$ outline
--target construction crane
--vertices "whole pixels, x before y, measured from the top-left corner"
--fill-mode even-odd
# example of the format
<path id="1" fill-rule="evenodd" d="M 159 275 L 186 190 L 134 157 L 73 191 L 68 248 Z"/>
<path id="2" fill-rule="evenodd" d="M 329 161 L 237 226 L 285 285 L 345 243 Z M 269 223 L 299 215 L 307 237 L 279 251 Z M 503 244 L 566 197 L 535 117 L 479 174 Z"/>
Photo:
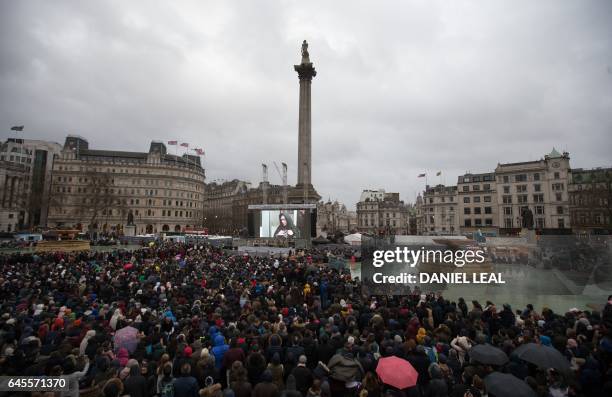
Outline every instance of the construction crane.
<path id="1" fill-rule="evenodd" d="M 282 182 L 283 192 L 283 203 L 286 204 L 287 202 L 287 164 L 283 162 L 282 165 L 282 173 L 276 161 L 273 161 L 274 166 Z"/>
<path id="2" fill-rule="evenodd" d="M 268 172 L 267 165 L 263 163 L 262 164 L 262 182 L 261 187 L 262 185 L 263 200 L 263 204 L 267 204 L 267 200 L 268 180 Z"/>
<path id="3" fill-rule="evenodd" d="M 262 181 L 264 182 L 268 182 L 268 172 L 267 165 L 264 163 L 262 163 Z"/>

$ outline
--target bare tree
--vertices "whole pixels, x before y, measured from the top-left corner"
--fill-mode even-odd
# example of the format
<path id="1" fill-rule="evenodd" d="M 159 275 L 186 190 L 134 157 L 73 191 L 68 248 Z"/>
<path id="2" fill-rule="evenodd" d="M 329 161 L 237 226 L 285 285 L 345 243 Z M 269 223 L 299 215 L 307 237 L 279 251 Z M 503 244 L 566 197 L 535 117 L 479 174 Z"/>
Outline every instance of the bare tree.
<path id="1" fill-rule="evenodd" d="M 103 216 L 109 214 L 111 210 L 121 205 L 121 202 L 114 188 L 114 180 L 112 176 L 107 174 L 88 171 L 81 179 L 86 184 L 80 187 L 80 193 L 76 198 L 82 202 L 77 206 L 80 216 L 87 220 L 89 230 L 97 232 L 99 228 L 99 222 L 103 220 Z"/>

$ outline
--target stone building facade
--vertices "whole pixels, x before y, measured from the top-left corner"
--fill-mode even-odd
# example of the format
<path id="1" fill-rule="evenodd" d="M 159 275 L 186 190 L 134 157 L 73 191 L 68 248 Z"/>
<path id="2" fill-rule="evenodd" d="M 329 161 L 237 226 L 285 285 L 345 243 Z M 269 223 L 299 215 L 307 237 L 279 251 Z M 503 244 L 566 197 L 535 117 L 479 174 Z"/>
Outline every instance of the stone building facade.
<path id="1" fill-rule="evenodd" d="M 573 231 L 582 234 L 612 234 L 612 168 L 580 169 L 572 169 L 568 186 L 570 219 Z"/>
<path id="2" fill-rule="evenodd" d="M 364 190 L 361 195 L 360 200 L 357 204 L 357 229 L 360 233 L 375 234 L 390 234 L 403 235 L 408 234 L 409 226 L 409 207 L 400 200 L 399 193 L 387 193 L 382 189 L 377 190 Z"/>
<path id="3" fill-rule="evenodd" d="M 0 232 L 12 232 L 46 226 L 47 221 L 51 175 L 54 160 L 61 150 L 61 144 L 39 140 L 10 138 L 0 145 Z"/>
<path id="4" fill-rule="evenodd" d="M 49 226 L 78 228 L 103 233 L 120 235 L 131 218 L 138 234 L 183 231 L 187 228 L 201 227 L 203 223 L 203 207 L 205 172 L 201 165 L 199 157 L 185 154 L 181 156 L 168 154 L 164 143 L 152 141 L 148 152 L 132 152 L 90 149 L 87 139 L 75 136 L 68 136 L 62 150 L 53 167 L 49 220 Z"/>
<path id="5" fill-rule="evenodd" d="M 486 235 L 497 235 L 498 231 L 498 205 L 496 187 L 496 179 L 494 173 L 490 173 L 474 174 L 468 173 L 458 177 L 457 190 L 458 199 L 457 197 L 458 210 L 459 228 L 462 234 L 467 234 L 479 231 Z"/>
<path id="6" fill-rule="evenodd" d="M 569 199 L 567 187 L 571 171 L 569 152 L 560 153 L 553 149 L 551 153 L 536 161 L 500 164 L 496 167 L 495 172 L 497 184 L 498 216 L 498 227 L 506 229 L 521 228 L 523 211 L 529 207 L 533 215 L 534 227 L 539 229 L 564 228 L 570 228 Z"/>
<path id="7" fill-rule="evenodd" d="M 204 227 L 208 228 L 211 233 L 229 234 L 233 234 L 246 226 L 246 213 L 241 215 L 238 211 L 240 207 L 238 203 L 241 196 L 245 195 L 251 187 L 250 182 L 234 179 L 235 180 L 219 183 L 215 182 L 206 184 L 204 196 Z M 244 223 L 241 218 L 245 219 Z"/>
<path id="8" fill-rule="evenodd" d="M 356 230 L 355 228 L 356 214 L 354 211 L 349 211 L 344 204 L 342 204 L 337 201 L 331 202 L 332 201 L 322 202 L 322 201 L 317 204 L 317 236 L 333 235 L 338 232 L 345 234 L 348 234 Z"/>
<path id="9" fill-rule="evenodd" d="M 455 235 L 459 233 L 459 226 L 457 186 L 446 186 L 441 184 L 436 186 L 427 186 L 421 199 L 417 198 L 417 229 L 420 235 Z"/>

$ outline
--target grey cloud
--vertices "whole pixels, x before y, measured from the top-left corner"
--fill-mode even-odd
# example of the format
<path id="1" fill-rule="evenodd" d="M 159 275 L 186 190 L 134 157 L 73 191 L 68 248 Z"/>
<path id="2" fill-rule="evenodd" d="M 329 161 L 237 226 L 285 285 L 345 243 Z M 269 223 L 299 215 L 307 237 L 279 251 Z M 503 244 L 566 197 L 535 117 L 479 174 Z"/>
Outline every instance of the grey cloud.
<path id="1" fill-rule="evenodd" d="M 313 82 L 313 180 L 320 194 L 354 205 L 362 188 L 383 188 L 399 192 L 410 202 L 425 183 L 416 174 L 443 170 L 443 178 L 429 177 L 429 183 L 454 183 L 459 172 L 492 170 L 498 162 L 537 159 L 554 147 L 570 151 L 574 167 L 611 166 L 609 150 L 612 145 L 612 4 L 603 1 L 514 1 L 300 2 L 248 1 L 214 2 L 36 1 L 0 2 L 0 124 L 7 132 L 12 124 L 26 124 L 25 136 L 61 141 L 68 132 L 87 136 L 93 147 L 144 150 L 151 139 L 178 139 L 206 149 L 205 163 L 210 181 L 217 178 L 259 180 L 261 162 L 288 162 L 291 182 L 296 180 L 298 79 L 291 65 L 299 61 L 300 40 L 309 39 L 311 57 L 319 73 Z M 272 169 L 270 179 L 279 182 Z"/>

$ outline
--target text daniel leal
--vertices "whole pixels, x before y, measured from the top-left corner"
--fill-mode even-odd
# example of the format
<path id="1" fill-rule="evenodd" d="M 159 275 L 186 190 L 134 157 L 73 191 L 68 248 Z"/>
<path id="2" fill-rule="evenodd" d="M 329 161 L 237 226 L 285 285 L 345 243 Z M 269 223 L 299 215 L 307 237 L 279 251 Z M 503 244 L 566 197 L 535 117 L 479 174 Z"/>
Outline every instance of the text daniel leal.
<path id="1" fill-rule="evenodd" d="M 447 273 L 418 273 L 418 275 L 413 273 L 401 273 L 397 275 L 385 275 L 382 273 L 375 273 L 372 277 L 373 282 L 379 284 L 407 284 L 418 283 L 422 284 L 431 283 L 475 284 L 488 284 L 492 283 L 499 284 L 505 284 L 501 273 L 472 273 L 471 276 L 466 273 L 460 273 L 451 272 Z"/>

